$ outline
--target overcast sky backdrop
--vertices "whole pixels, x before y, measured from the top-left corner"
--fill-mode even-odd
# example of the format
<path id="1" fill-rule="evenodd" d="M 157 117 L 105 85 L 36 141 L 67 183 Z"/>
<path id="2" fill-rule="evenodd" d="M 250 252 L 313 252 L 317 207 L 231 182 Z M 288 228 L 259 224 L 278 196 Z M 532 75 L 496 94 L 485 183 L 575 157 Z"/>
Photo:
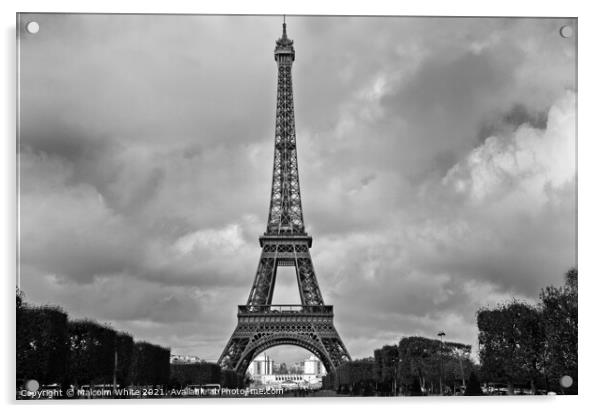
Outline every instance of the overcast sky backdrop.
<path id="1" fill-rule="evenodd" d="M 413 334 L 434 337 L 442 329 L 450 340 L 477 344 L 476 309 L 515 297 L 534 302 L 543 286 L 562 283 L 564 272 L 576 263 L 576 39 L 559 36 L 560 27 L 577 21 L 557 19 L 501 19 L 302 17 L 287 17 L 289 36 L 294 40 L 297 55 L 293 71 L 301 189 L 307 230 L 314 238 L 312 253 L 320 287 L 327 303 L 335 306 L 335 323 L 353 358 L 372 355 L 373 349 Z M 22 287 L 30 303 L 60 305 L 74 318 L 94 318 L 146 340 L 171 347 L 173 352 L 217 360 L 235 326 L 237 305 L 246 302 L 260 254 L 257 237 L 265 230 L 271 180 L 276 90 L 275 40 L 281 33 L 281 17 L 25 15 L 23 19 L 39 21 L 41 30 L 35 35 L 21 32 L 20 243 Z M 280 270 L 274 301 L 294 300 L 295 280 L 291 273 Z"/>

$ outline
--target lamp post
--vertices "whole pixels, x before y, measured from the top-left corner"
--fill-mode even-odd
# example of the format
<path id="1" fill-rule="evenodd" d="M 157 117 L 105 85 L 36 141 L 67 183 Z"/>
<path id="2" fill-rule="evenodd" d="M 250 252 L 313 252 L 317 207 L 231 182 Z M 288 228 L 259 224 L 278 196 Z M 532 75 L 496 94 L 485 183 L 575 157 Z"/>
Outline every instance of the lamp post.
<path id="1" fill-rule="evenodd" d="M 462 354 L 460 354 L 459 357 L 460 369 L 461 371 L 462 385 L 464 388 L 465 389 L 466 387 L 464 371 L 463 367 Z"/>
<path id="2" fill-rule="evenodd" d="M 443 395 L 443 338 L 446 334 L 442 331 L 440 331 L 437 335 L 439 336 L 441 341 L 440 350 L 440 394 Z"/>
<path id="3" fill-rule="evenodd" d="M 113 391 L 113 396 L 115 396 L 117 387 L 117 381 L 118 359 L 118 343 L 119 343 L 117 334 L 115 334 L 114 341 L 114 350 L 113 381 L 113 385 L 112 383 Z"/>

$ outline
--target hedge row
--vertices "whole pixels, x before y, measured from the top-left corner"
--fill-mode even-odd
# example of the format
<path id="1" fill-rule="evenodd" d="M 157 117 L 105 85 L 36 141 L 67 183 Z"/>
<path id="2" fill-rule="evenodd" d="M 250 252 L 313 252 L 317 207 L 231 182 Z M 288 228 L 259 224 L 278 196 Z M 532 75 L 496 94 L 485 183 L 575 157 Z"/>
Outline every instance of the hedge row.
<path id="1" fill-rule="evenodd" d="M 328 389 L 334 389 L 341 393 L 369 396 L 374 394 L 375 390 L 375 382 L 374 378 L 375 366 L 374 360 L 368 359 L 362 359 L 345 363 L 339 366 L 335 371 L 330 373 L 323 378 L 323 388 Z"/>
<path id="2" fill-rule="evenodd" d="M 358 395 L 397 395 L 401 393 L 409 395 L 422 394 L 424 390 L 430 393 L 435 393 L 439 391 L 439 377 L 443 378 L 443 386 L 453 390 L 461 386 L 475 369 L 474 363 L 469 359 L 470 346 L 464 344 L 448 342 L 444 344 L 439 341 L 422 337 L 406 337 L 401 340 L 398 345 L 387 345 L 375 350 L 373 358 L 352 361 L 342 364 L 323 378 L 323 388 L 337 391 L 338 393 Z"/>
<path id="3" fill-rule="evenodd" d="M 111 384 L 115 375 L 117 383 L 122 386 L 135 385 L 168 385 L 170 377 L 170 349 L 144 342 L 135 342 L 129 334 L 119 332 L 90 320 L 69 321 L 67 314 L 59 308 L 46 306 L 32 307 L 24 305 L 18 297 L 17 302 L 16 337 L 16 363 L 17 385 L 22 385 L 26 380 L 35 379 L 42 385 L 59 384 L 63 386 L 91 384 Z"/>
<path id="4" fill-rule="evenodd" d="M 171 364 L 171 386 L 175 388 L 183 388 L 192 385 L 219 384 L 223 387 L 232 389 L 237 388 L 242 388 L 245 386 L 244 375 L 237 373 L 234 370 L 222 369 L 215 363 L 202 362 L 189 364 L 177 363 Z"/>

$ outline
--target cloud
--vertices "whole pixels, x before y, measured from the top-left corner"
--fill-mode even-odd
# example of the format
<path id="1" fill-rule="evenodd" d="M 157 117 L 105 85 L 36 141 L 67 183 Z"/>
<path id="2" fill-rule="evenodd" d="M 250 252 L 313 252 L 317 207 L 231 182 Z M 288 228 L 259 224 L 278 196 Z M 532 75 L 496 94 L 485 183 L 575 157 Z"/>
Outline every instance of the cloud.
<path id="1" fill-rule="evenodd" d="M 550 109 L 546 129 L 539 129 L 526 122 L 518 127 L 510 136 L 489 136 L 482 145 L 472 151 L 463 162 L 454 166 L 443 179 L 444 184 L 452 186 L 456 192 L 466 195 L 473 202 L 482 203 L 488 199 L 497 198 L 497 205 L 506 210 L 513 207 L 530 209 L 536 211 L 548 200 L 547 191 L 559 188 L 574 181 L 576 168 L 576 132 L 575 94 L 570 91 Z"/>
<path id="2" fill-rule="evenodd" d="M 515 296 L 533 302 L 542 286 L 561 283 L 563 272 L 575 263 L 575 139 L 576 41 L 558 36 L 559 25 L 577 23 L 572 20 L 544 19 L 292 17 L 288 28 L 298 54 L 293 69 L 300 180 L 306 226 L 315 239 L 311 255 L 325 300 L 336 307 L 336 325 L 354 358 L 371 354 L 373 349 L 408 334 L 432 335 L 444 328 L 450 339 L 475 344 L 475 310 Z M 256 238 L 265 231 L 272 169 L 276 71 L 272 48 L 281 29 L 279 17 L 205 16 L 36 15 L 45 35 L 21 38 L 20 246 L 23 287 L 31 302 L 59 304 L 76 317 L 92 317 L 129 331 L 140 338 L 171 346 L 174 351 L 216 360 L 236 324 L 236 305 L 246 302 L 261 252 Z M 279 278 L 292 291 L 292 279 Z"/>
<path id="3" fill-rule="evenodd" d="M 574 92 L 568 90 L 549 110 L 546 128 L 539 129 L 526 122 L 507 135 L 492 136 L 470 151 L 441 178 L 422 182 L 415 202 L 389 216 L 388 229 L 361 230 L 352 234 L 336 235 L 315 242 L 322 251 L 315 258 L 325 296 L 335 304 L 337 312 L 343 320 L 354 320 L 341 327 L 344 333 L 355 335 L 364 328 L 363 337 L 396 330 L 400 335 L 433 334 L 440 328 L 453 329 L 455 336 L 475 345 L 474 315 L 478 308 L 513 298 L 534 302 L 541 287 L 553 283 L 560 283 L 563 272 L 576 263 L 575 198 L 576 101 Z M 359 340 L 355 347 L 369 353 L 369 346 Z"/>
<path id="4" fill-rule="evenodd" d="M 120 271 L 126 267 L 130 262 L 138 260 L 141 252 L 136 242 L 136 232 L 123 217 L 116 214 L 108 207 L 102 194 L 88 184 L 67 185 L 73 174 L 73 167 L 59 159 L 42 154 L 38 155 L 28 152 L 22 152 L 20 156 L 21 187 L 20 200 L 20 214 L 21 218 L 20 233 L 20 257 L 23 263 L 31 264 L 48 272 L 63 275 L 79 282 L 89 282 L 95 275 Z"/>

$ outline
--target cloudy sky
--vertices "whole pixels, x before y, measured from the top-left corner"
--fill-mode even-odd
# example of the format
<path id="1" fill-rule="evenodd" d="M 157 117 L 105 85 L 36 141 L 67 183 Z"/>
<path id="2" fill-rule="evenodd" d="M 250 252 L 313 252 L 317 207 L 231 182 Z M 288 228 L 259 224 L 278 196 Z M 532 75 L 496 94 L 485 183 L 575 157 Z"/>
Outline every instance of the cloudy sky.
<path id="1" fill-rule="evenodd" d="M 312 256 L 325 301 L 335 306 L 335 324 L 354 359 L 408 335 L 434 336 L 443 329 L 448 339 L 476 345 L 475 311 L 513 297 L 533 302 L 543 286 L 562 283 L 563 273 L 576 263 L 576 134 L 576 39 L 559 36 L 560 27 L 577 21 L 555 19 L 332 18 L 287 16 L 289 36 L 294 39 L 297 56 L 293 69 L 301 188 L 307 230 L 314 238 Z M 41 23 L 39 34 L 20 33 L 21 94 L 20 179 L 20 282 L 29 303 L 61 305 L 73 318 L 94 318 L 146 340 L 172 347 L 172 351 L 217 360 L 236 323 L 236 305 L 246 302 L 260 253 L 257 237 L 265 230 L 271 179 L 277 70 L 273 57 L 274 41 L 281 33 L 281 17 L 25 15 Z M 274 301 L 296 301 L 294 275 L 280 270 Z"/>

